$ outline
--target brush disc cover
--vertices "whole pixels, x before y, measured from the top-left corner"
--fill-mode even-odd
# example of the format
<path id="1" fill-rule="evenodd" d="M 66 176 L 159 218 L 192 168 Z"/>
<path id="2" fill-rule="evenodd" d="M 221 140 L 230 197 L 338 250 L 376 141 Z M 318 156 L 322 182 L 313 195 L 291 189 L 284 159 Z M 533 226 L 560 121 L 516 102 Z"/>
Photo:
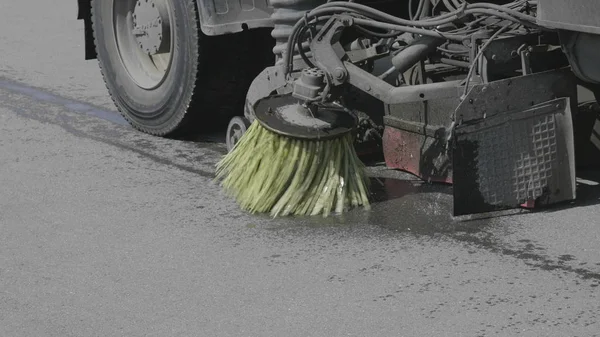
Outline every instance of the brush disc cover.
<path id="1" fill-rule="evenodd" d="M 257 102 L 254 108 L 255 117 L 262 126 L 271 131 L 285 136 L 302 139 L 313 140 L 324 140 L 339 137 L 354 130 L 357 125 L 357 119 L 351 111 L 335 103 L 312 103 L 309 105 L 304 105 L 302 100 L 296 99 L 290 94 L 276 95 L 265 98 Z"/>

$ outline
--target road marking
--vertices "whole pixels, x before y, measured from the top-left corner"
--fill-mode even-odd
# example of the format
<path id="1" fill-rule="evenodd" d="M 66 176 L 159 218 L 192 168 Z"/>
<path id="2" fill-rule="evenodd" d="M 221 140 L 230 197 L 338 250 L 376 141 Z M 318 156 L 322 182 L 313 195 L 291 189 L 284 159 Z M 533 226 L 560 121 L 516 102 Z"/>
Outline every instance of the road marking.
<path id="1" fill-rule="evenodd" d="M 93 116 L 124 126 L 129 126 L 129 123 L 116 111 L 105 110 L 83 102 L 70 99 L 19 83 L 5 79 L 0 78 L 0 89 L 23 95 L 37 101 L 59 105 L 70 111 L 78 113 L 82 113 Z"/>

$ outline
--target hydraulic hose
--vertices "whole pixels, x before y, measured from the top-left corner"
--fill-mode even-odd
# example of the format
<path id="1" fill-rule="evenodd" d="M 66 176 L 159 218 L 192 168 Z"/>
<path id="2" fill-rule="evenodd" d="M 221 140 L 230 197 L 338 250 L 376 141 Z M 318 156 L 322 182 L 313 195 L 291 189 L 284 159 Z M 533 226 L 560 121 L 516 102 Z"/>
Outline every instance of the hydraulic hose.
<path id="1" fill-rule="evenodd" d="M 372 20 L 356 18 L 354 21 L 355 24 L 363 26 L 367 26 L 375 28 L 401 31 L 409 33 L 434 37 L 457 41 L 463 41 L 469 37 L 467 35 L 448 33 L 420 28 L 416 28 L 388 23 L 373 21 Z"/>
<path id="2" fill-rule="evenodd" d="M 403 73 L 428 54 L 436 50 L 436 48 L 443 44 L 447 40 L 437 37 L 423 36 L 413 41 L 391 59 L 391 62 L 395 68 L 399 73 Z"/>
<path id="3" fill-rule="evenodd" d="M 449 40 L 460 41 L 468 39 L 473 29 L 460 29 L 453 32 L 443 33 L 435 30 L 436 27 L 451 23 L 459 18 L 470 14 L 497 17 L 520 25 L 539 28 L 535 23 L 534 17 L 512 9 L 527 4 L 535 5 L 535 1 L 525 1 L 515 2 L 502 6 L 485 3 L 476 4 L 462 3 L 460 7 L 448 13 L 431 18 L 420 20 L 405 20 L 367 6 L 351 2 L 331 1 L 319 6 L 305 14 L 304 18 L 298 21 L 294 26 L 288 38 L 287 51 L 284 55 L 284 73 L 289 73 L 293 67 L 290 56 L 296 44 L 304 34 L 306 30 L 302 29 L 302 25 L 316 24 L 326 20 L 324 16 L 328 19 L 335 14 L 342 13 L 351 15 L 358 31 L 365 34 L 383 38 L 397 36 L 397 32 L 405 32 Z M 379 33 L 368 30 L 364 27 L 369 27 L 392 31 L 392 33 Z M 425 2 L 430 0 L 419 0 L 419 8 Z"/>
<path id="4" fill-rule="evenodd" d="M 388 23 L 393 23 L 398 25 L 402 25 L 418 27 L 434 27 L 452 22 L 457 18 L 456 13 L 449 15 L 440 16 L 430 20 L 407 20 L 399 18 L 381 11 L 379 11 L 367 6 L 355 3 L 338 2 L 331 2 L 321 6 L 317 7 L 317 9 L 326 8 L 332 6 L 337 6 L 345 8 L 345 7 L 354 9 L 374 19 L 379 19 L 387 22 Z"/>

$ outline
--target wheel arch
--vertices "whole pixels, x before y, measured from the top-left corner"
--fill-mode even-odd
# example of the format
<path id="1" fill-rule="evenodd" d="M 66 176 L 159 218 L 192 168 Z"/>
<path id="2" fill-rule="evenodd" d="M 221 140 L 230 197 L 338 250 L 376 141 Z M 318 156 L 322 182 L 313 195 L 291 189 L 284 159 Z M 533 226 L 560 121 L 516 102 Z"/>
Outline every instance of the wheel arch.
<path id="1" fill-rule="evenodd" d="M 273 10 L 268 1 L 264 0 L 196 0 L 197 7 L 200 19 L 202 32 L 207 35 L 221 35 L 235 33 L 250 29 L 261 28 L 273 28 L 273 23 L 270 17 Z"/>
<path id="2" fill-rule="evenodd" d="M 272 28 L 273 24 L 270 18 L 272 10 L 267 1 L 253 0 L 246 0 L 242 1 L 232 0 L 195 0 L 196 4 L 202 32 L 206 35 L 213 36 L 229 34 L 241 32 L 245 30 L 259 28 Z M 95 42 L 93 35 L 91 15 L 91 0 L 77 0 L 78 8 L 77 20 L 84 20 L 85 56 L 86 60 L 96 59 L 97 57 Z"/>

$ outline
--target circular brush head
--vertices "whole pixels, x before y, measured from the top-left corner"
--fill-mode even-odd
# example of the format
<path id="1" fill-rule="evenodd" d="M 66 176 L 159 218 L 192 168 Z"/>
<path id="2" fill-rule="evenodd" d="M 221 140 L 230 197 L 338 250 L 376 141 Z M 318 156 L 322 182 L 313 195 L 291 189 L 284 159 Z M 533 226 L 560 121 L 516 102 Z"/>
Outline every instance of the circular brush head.
<path id="1" fill-rule="evenodd" d="M 318 103 L 302 104 L 300 100 L 295 98 L 290 94 L 283 95 L 274 95 L 261 100 L 255 105 L 254 114 L 257 121 L 265 128 L 275 133 L 289 137 L 308 140 L 325 140 L 340 137 L 354 130 L 357 126 L 357 118 L 348 110 L 340 106 L 333 103 Z"/>

